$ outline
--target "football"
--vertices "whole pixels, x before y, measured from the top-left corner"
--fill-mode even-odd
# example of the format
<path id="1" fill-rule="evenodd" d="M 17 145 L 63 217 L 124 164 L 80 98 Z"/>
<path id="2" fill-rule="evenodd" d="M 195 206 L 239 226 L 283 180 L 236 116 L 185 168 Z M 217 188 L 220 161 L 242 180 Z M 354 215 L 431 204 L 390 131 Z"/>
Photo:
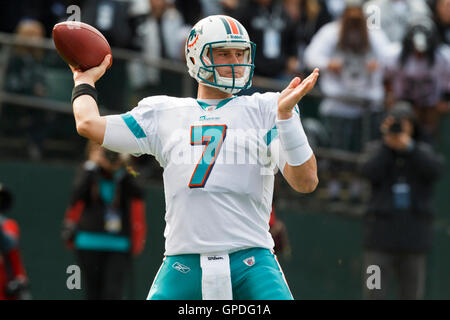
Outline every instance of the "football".
<path id="1" fill-rule="evenodd" d="M 84 71 L 93 67 L 100 65 L 106 55 L 111 54 L 111 49 L 107 40 L 97 29 L 85 23 L 73 21 L 66 21 L 55 25 L 52 32 L 54 44 L 59 55 L 70 65 L 80 70 Z M 112 64 L 112 60 L 108 68 L 110 68 Z"/>

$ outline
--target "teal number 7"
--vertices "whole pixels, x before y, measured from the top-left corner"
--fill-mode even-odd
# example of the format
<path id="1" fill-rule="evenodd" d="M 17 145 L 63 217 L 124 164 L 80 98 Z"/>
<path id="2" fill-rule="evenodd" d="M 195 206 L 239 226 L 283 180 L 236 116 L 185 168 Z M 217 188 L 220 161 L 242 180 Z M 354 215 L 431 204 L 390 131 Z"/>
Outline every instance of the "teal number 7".
<path id="1" fill-rule="evenodd" d="M 227 127 L 226 125 L 205 125 L 201 126 L 191 126 L 191 138 L 190 143 L 192 146 L 197 145 L 205 145 L 205 148 L 200 159 L 195 168 L 190 180 L 189 185 L 190 188 L 203 188 L 205 185 L 212 170 L 224 140 L 225 140 Z"/>

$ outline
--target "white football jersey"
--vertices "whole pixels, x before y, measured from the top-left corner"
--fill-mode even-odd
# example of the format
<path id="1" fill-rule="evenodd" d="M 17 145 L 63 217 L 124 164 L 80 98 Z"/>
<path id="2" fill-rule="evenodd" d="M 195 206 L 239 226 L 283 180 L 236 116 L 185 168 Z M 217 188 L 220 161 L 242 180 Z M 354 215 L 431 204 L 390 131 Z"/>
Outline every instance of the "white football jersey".
<path id="1" fill-rule="evenodd" d="M 114 129 L 125 124 L 130 135 L 130 149 L 114 151 L 153 155 L 164 169 L 163 175 L 166 207 L 165 255 L 197 253 L 229 252 L 248 247 L 259 247 L 272 249 L 274 244 L 269 229 L 269 221 L 272 204 L 274 176 L 278 168 L 284 168 L 285 161 L 280 149 L 275 124 L 279 93 L 256 93 L 250 96 L 233 97 L 212 105 L 192 98 L 178 98 L 166 96 L 153 96 L 141 100 L 136 108 L 122 115 L 108 116 L 104 146 L 113 149 Z M 123 133 L 121 139 L 128 134 Z"/>

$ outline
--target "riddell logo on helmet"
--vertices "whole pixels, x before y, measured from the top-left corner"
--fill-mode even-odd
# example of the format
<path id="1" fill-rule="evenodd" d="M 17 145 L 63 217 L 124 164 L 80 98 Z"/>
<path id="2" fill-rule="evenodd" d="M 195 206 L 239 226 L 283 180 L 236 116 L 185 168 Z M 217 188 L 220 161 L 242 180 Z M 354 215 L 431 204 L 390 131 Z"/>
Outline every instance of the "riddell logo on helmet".
<path id="1" fill-rule="evenodd" d="M 230 34 L 229 33 L 228 38 L 235 39 L 241 39 L 244 37 L 241 35 Z"/>

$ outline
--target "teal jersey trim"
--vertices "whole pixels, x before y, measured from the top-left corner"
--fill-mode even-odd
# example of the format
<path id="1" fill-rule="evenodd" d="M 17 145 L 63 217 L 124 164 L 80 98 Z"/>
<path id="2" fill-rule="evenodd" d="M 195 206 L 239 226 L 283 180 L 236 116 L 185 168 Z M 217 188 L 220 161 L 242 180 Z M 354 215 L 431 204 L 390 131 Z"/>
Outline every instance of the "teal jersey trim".
<path id="1" fill-rule="evenodd" d="M 197 100 L 197 102 L 200 106 L 202 109 L 206 110 L 207 107 L 210 106 L 210 105 L 204 102 L 200 101 Z"/>
<path id="2" fill-rule="evenodd" d="M 235 96 L 221 100 L 217 105 L 217 106 L 216 110 L 222 107 L 230 101 L 237 97 Z M 211 106 L 211 105 L 205 102 L 204 102 L 197 100 L 197 102 L 200 106 L 202 109 L 206 110 L 207 107 Z"/>
<path id="3" fill-rule="evenodd" d="M 130 249 L 130 241 L 127 237 L 123 236 L 116 235 L 110 234 L 81 231 L 76 234 L 74 245 L 76 249 L 85 250 L 101 250 L 105 251 L 128 252 Z"/>
<path id="4" fill-rule="evenodd" d="M 226 104 L 230 101 L 234 99 L 235 98 L 237 97 L 235 96 L 228 98 L 223 100 L 218 103 L 217 108 L 218 109 L 225 105 Z"/>
<path id="5" fill-rule="evenodd" d="M 278 131 L 276 126 L 273 127 L 273 128 L 268 131 L 264 137 L 264 140 L 267 146 L 271 145 L 270 144 L 274 139 L 278 137 Z"/>
<path id="6" fill-rule="evenodd" d="M 132 115 L 127 113 L 127 114 L 120 115 L 128 127 L 132 132 L 135 136 L 137 138 L 144 138 L 147 136 L 146 135 L 142 128 L 137 122 Z"/>

